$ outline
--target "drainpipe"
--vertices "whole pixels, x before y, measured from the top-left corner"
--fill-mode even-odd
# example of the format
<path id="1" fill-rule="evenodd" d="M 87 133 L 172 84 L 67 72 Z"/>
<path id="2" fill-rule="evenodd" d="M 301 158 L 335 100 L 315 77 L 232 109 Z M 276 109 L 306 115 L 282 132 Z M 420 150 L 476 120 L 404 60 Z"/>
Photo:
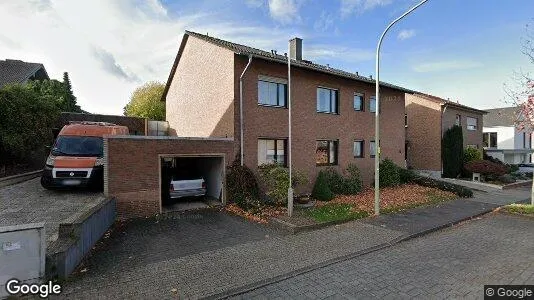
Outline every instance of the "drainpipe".
<path id="1" fill-rule="evenodd" d="M 240 165 L 243 166 L 244 164 L 244 143 L 243 122 L 243 78 L 250 65 L 252 61 L 252 57 L 250 54 L 248 62 L 243 71 L 241 75 L 239 80 L 241 81 L 239 82 L 240 88 Z"/>

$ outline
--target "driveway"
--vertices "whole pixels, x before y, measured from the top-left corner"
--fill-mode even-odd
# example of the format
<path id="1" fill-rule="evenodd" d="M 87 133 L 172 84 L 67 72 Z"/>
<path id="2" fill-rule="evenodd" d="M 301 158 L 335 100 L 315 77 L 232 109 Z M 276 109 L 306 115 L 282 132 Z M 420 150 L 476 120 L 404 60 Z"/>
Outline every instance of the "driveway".
<path id="1" fill-rule="evenodd" d="M 97 193 L 85 191 L 49 191 L 41 187 L 39 177 L 31 180 L 6 187 L 0 188 L 0 226 L 16 225 L 20 224 L 31 223 L 44 222 L 47 239 L 47 244 L 56 239 L 60 223 L 67 222 L 95 206 L 105 199 L 102 193 Z"/>

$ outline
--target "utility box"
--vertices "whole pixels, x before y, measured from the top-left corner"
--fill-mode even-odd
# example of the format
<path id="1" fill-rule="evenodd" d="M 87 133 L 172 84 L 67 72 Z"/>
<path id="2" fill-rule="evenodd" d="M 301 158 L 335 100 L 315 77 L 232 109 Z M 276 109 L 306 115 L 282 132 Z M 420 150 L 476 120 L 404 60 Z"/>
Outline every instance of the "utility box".
<path id="1" fill-rule="evenodd" d="M 0 299 L 8 296 L 5 285 L 9 279 L 17 279 L 25 283 L 34 283 L 39 282 L 44 278 L 45 272 L 46 239 L 44 223 L 33 223 L 0 227 Z"/>

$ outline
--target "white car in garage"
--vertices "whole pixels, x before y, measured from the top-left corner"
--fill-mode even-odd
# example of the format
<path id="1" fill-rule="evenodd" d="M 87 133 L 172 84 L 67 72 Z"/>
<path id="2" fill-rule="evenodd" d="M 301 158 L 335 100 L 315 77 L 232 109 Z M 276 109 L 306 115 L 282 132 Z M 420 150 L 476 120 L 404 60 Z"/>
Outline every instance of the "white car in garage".
<path id="1" fill-rule="evenodd" d="M 534 164 L 528 163 L 523 163 L 518 165 L 519 169 L 518 171 L 521 173 L 534 173 Z"/>
<path id="2" fill-rule="evenodd" d="M 182 179 L 172 178 L 170 182 L 169 193 L 169 198 L 174 199 L 185 197 L 194 197 L 205 196 L 207 191 L 206 187 L 206 183 L 203 178 L 193 179 Z"/>

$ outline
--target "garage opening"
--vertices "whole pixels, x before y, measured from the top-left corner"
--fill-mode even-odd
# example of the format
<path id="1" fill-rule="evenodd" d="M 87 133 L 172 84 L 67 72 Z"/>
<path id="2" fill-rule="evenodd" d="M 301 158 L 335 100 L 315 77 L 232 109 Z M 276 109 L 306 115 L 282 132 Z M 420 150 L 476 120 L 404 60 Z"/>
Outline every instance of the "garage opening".
<path id="1" fill-rule="evenodd" d="M 224 175 L 224 156 L 163 156 L 161 159 L 161 194 L 162 212 L 177 211 L 204 208 L 212 206 L 222 205 L 224 198 L 224 187 L 223 183 Z"/>

